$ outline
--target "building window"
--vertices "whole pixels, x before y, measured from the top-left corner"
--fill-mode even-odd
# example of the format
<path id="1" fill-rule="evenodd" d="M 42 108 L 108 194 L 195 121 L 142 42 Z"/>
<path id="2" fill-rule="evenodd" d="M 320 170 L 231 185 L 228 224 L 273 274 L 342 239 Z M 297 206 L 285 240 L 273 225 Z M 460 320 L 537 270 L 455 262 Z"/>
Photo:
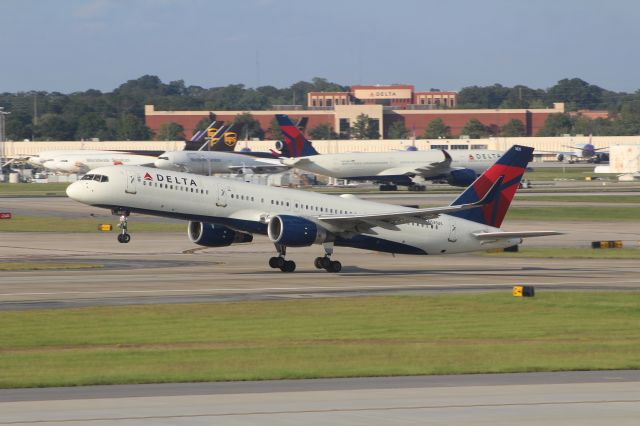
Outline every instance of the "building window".
<path id="1" fill-rule="evenodd" d="M 468 146 L 466 145 L 451 145 L 451 148 L 449 149 L 456 150 L 464 150 L 468 149 Z"/>
<path id="2" fill-rule="evenodd" d="M 326 103 L 324 104 L 328 107 L 331 107 L 332 105 L 332 99 L 326 99 L 325 101 Z"/>

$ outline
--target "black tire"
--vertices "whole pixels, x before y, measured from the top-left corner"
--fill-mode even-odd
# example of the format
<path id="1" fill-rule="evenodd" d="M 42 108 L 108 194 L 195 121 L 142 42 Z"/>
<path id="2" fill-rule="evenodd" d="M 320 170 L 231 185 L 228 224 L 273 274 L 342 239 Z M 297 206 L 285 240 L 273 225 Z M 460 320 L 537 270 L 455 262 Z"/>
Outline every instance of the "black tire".
<path id="1" fill-rule="evenodd" d="M 294 261 L 284 261 L 282 266 L 280 267 L 281 271 L 286 272 L 294 272 L 296 268 L 296 265 Z"/>
<path id="2" fill-rule="evenodd" d="M 327 272 L 336 273 L 341 271 L 342 267 L 341 263 L 338 261 L 331 261 L 328 267 L 326 268 Z"/>
<path id="3" fill-rule="evenodd" d="M 123 243 L 129 243 L 131 239 L 131 238 L 130 234 L 126 233 L 121 235 L 123 235 Z"/>
<path id="4" fill-rule="evenodd" d="M 314 266 L 318 269 L 323 269 L 322 260 L 324 258 L 320 257 L 316 257 L 314 261 Z"/>
<path id="5" fill-rule="evenodd" d="M 274 269 L 279 267 L 278 262 L 278 257 L 274 257 L 276 256 L 269 258 L 269 266 Z"/>
<path id="6" fill-rule="evenodd" d="M 330 269 L 331 262 L 330 258 L 326 256 L 318 259 L 320 259 L 320 264 L 322 268 L 328 270 L 329 267 Z"/>

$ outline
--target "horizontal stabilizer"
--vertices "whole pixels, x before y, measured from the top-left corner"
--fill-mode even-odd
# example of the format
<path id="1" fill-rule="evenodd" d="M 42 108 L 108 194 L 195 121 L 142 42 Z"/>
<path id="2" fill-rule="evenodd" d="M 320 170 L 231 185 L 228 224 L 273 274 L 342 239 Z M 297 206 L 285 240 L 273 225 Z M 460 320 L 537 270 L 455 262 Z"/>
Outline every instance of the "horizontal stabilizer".
<path id="1" fill-rule="evenodd" d="M 474 237 L 480 240 L 493 240 L 502 239 L 521 238 L 538 237 L 543 236 L 562 235 L 563 233 L 555 231 L 515 231 L 513 232 L 481 232 L 472 234 Z"/>

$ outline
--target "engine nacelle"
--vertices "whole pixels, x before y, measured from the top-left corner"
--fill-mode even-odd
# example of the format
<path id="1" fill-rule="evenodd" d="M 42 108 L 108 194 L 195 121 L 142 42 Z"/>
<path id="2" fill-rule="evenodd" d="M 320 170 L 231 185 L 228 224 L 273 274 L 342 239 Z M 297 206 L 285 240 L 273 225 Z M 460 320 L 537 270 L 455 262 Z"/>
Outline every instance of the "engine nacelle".
<path id="1" fill-rule="evenodd" d="M 285 148 L 285 144 L 280 140 L 277 140 L 275 144 L 275 148 L 277 151 L 281 151 Z"/>
<path id="2" fill-rule="evenodd" d="M 560 153 L 556 155 L 556 160 L 560 162 L 564 161 L 565 157 L 564 154 Z"/>
<path id="3" fill-rule="evenodd" d="M 458 170 L 454 170 L 448 175 L 447 181 L 450 185 L 457 186 L 466 187 L 472 184 L 476 180 L 477 176 L 476 172 L 471 169 L 462 169 Z"/>
<path id="4" fill-rule="evenodd" d="M 295 247 L 300 247 L 309 246 L 315 243 L 322 243 L 327 241 L 327 233 L 325 229 L 318 227 L 315 223 L 301 217 L 286 215 L 278 215 L 271 218 L 268 225 L 268 236 L 272 242 L 286 246 Z"/>
<path id="5" fill-rule="evenodd" d="M 224 247 L 236 243 L 240 243 L 251 242 L 253 239 L 253 235 L 233 230 L 224 226 L 201 222 L 194 222 L 190 221 L 188 224 L 188 236 L 190 241 L 201 246 L 212 247 Z"/>

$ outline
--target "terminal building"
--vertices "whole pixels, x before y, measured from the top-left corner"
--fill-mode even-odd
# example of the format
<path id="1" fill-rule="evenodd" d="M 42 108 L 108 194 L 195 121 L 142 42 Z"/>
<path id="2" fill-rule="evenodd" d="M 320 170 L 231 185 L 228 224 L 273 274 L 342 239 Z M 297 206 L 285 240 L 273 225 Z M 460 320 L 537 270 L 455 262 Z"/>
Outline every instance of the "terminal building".
<path id="1" fill-rule="evenodd" d="M 366 86 L 352 86 L 349 92 L 308 92 L 306 105 L 274 106 L 274 110 L 262 111 L 213 111 L 218 119 L 231 123 L 237 115 L 249 112 L 260 123 L 261 127 L 266 133 L 266 138 L 270 137 L 268 132 L 275 114 L 279 113 L 289 115 L 294 121 L 302 117 L 308 118 L 307 131 L 321 124 L 328 124 L 338 134 L 345 134 L 361 114 L 367 115 L 379 132 L 381 139 L 387 139 L 390 126 L 399 121 L 403 123 L 411 138 L 421 138 L 430 122 L 440 118 L 450 130 L 453 137 L 463 136 L 463 128 L 469 120 L 476 119 L 486 126 L 499 129 L 513 119 L 520 120 L 525 127 L 525 136 L 535 136 L 544 125 L 546 118 L 551 114 L 564 112 L 564 104 L 556 103 L 553 108 L 531 109 L 457 109 L 457 93 L 436 91 L 423 92 L 415 91 L 412 85 L 370 85 Z M 156 111 L 154 105 L 145 105 L 145 123 L 153 132 L 157 132 L 162 124 L 172 122 L 182 125 L 185 131 L 185 136 L 190 137 L 200 120 L 209 116 L 209 111 Z"/>

